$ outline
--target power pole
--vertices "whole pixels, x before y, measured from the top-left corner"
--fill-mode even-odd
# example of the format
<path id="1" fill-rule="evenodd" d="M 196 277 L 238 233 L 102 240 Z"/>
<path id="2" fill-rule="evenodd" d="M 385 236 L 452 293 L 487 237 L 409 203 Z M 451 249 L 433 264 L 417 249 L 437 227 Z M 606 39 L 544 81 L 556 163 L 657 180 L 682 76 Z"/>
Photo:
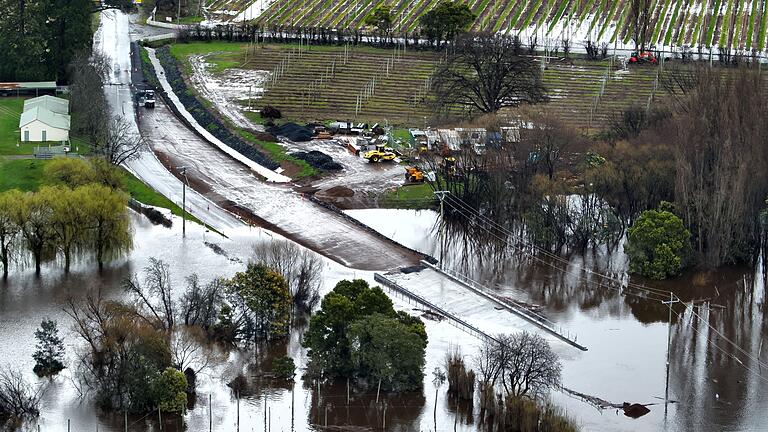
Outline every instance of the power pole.
<path id="1" fill-rule="evenodd" d="M 182 166 L 177 168 L 184 177 L 184 181 L 182 181 L 183 188 L 182 193 L 183 206 L 182 211 L 183 209 L 182 216 L 182 228 L 183 238 L 185 238 L 186 226 L 186 198 L 185 200 L 186 192 L 186 184 L 188 180 L 186 176 L 186 166 Z"/>
<path id="2" fill-rule="evenodd" d="M 449 193 L 449 191 L 442 190 L 444 191 L 435 191 L 434 194 L 439 198 L 440 202 L 440 232 L 439 257 L 440 257 L 438 265 L 441 270 L 443 269 L 444 249 L 444 240 L 445 236 L 444 232 L 445 228 L 444 215 L 444 203 L 445 195 Z"/>
<path id="3" fill-rule="evenodd" d="M 668 395 L 669 391 L 669 380 L 670 364 L 671 346 L 672 306 L 673 303 L 680 303 L 679 297 L 677 299 L 671 291 L 670 294 L 670 301 L 662 301 L 662 304 L 666 304 L 669 308 L 668 317 L 668 343 L 667 348 L 666 371 L 665 400 L 665 418 L 666 420 L 669 399 Z"/>

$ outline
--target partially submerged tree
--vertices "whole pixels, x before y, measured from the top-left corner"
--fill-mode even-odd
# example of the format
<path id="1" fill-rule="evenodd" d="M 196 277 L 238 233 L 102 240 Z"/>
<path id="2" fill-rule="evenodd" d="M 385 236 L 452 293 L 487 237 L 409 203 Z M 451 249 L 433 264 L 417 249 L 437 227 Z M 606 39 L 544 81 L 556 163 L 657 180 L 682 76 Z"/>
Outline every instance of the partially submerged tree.
<path id="1" fill-rule="evenodd" d="M 511 335 L 497 335 L 494 340 L 485 341 L 476 357 L 476 363 L 479 370 L 481 384 L 496 388 L 501 388 L 506 395 L 538 397 L 544 396 L 549 389 L 560 384 L 561 365 L 557 356 L 552 350 L 547 341 L 540 336 L 526 331 L 522 331 Z"/>
<path id="2" fill-rule="evenodd" d="M 26 381 L 20 371 L 5 369 L 0 369 L 0 427 L 9 426 L 20 423 L 27 419 L 38 417 L 40 404 L 43 393 L 43 387 L 33 389 L 32 385 Z"/>
<path id="3" fill-rule="evenodd" d="M 168 263 L 150 256 L 149 263 L 144 269 L 143 282 L 136 276 L 126 279 L 123 284 L 125 290 L 138 298 L 140 307 L 143 312 L 142 316 L 149 317 L 154 326 L 167 330 L 172 330 L 176 319 L 175 304 L 172 294 L 171 278 Z"/>
<path id="4" fill-rule="evenodd" d="M 35 337 L 37 340 L 36 352 L 32 355 L 35 361 L 34 372 L 40 376 L 49 376 L 54 375 L 61 371 L 65 367 L 63 363 L 64 355 L 64 345 L 62 340 L 59 336 L 57 322 L 49 319 L 44 319 L 41 323 L 40 328 L 35 331 Z"/>
<path id="5" fill-rule="evenodd" d="M 323 298 L 320 309 L 311 319 L 309 329 L 305 334 L 302 344 L 309 349 L 310 364 L 307 375 L 319 379 L 356 378 L 390 388 L 406 390 L 418 387 L 423 379 L 424 351 L 426 347 L 427 337 L 423 324 L 419 318 L 395 311 L 389 298 L 378 287 L 370 288 L 364 280 L 345 281 L 338 283 L 332 292 Z"/>
<path id="6" fill-rule="evenodd" d="M 286 240 L 271 240 L 257 244 L 254 248 L 254 262 L 263 264 L 281 274 L 287 281 L 295 307 L 301 311 L 311 311 L 318 303 L 320 299 L 319 291 L 322 280 L 322 274 L 324 265 L 322 260 L 317 254 L 294 243 Z"/>
<path id="7" fill-rule="evenodd" d="M 540 69 L 534 58 L 523 55 L 521 46 L 514 38 L 490 34 L 468 35 L 459 37 L 445 62 L 438 67 L 433 79 L 437 105 L 455 105 L 485 113 L 495 112 L 504 107 L 517 106 L 526 103 L 536 103 L 545 99 Z"/>
<path id="8" fill-rule="evenodd" d="M 19 212 L 21 203 L 24 198 L 20 191 L 15 189 L 0 193 L 0 262 L 3 268 L 3 279 L 7 279 L 9 271 L 10 265 L 18 256 L 20 252 L 20 240 L 21 228 Z"/>
<path id="9" fill-rule="evenodd" d="M 77 198 L 84 211 L 86 218 L 82 222 L 89 228 L 88 245 L 95 254 L 99 269 L 102 270 L 106 261 L 120 256 L 132 247 L 132 240 L 130 223 L 127 211 L 128 196 L 123 193 L 98 184 L 90 184 L 74 190 Z"/>
<path id="10" fill-rule="evenodd" d="M 249 264 L 244 272 L 238 272 L 230 279 L 225 282 L 230 295 L 229 299 L 240 313 L 244 337 L 251 342 L 283 337 L 287 334 L 290 327 L 290 319 L 291 297 L 285 278 L 273 269 L 261 264 Z"/>
<path id="11" fill-rule="evenodd" d="M 671 212 L 665 211 L 648 210 L 643 212 L 628 231 L 627 239 L 624 248 L 629 260 L 629 271 L 654 279 L 662 279 L 679 274 L 685 264 L 690 252 L 690 233 L 683 224 L 682 220 Z"/>

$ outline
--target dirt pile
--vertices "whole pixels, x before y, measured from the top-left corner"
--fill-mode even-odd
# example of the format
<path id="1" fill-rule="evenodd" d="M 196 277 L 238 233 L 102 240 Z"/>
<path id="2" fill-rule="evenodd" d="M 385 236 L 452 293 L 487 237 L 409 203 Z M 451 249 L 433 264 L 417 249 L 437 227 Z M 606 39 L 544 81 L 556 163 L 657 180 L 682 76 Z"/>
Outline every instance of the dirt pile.
<path id="1" fill-rule="evenodd" d="M 341 170 L 343 167 L 326 154 L 318 151 L 313 150 L 309 152 L 299 152 L 291 153 L 290 155 L 298 159 L 304 160 L 312 166 L 312 167 L 327 171 L 334 171 Z"/>
<path id="2" fill-rule="evenodd" d="M 350 197 L 354 196 L 355 192 L 351 189 L 343 186 L 336 186 L 324 191 L 325 196 L 340 198 L 346 197 Z"/>
<path id="3" fill-rule="evenodd" d="M 314 131 L 310 127 L 302 126 L 292 122 L 288 122 L 279 126 L 273 126 L 268 129 L 269 132 L 276 136 L 282 136 L 294 142 L 299 142 L 310 141 L 314 135 Z"/>

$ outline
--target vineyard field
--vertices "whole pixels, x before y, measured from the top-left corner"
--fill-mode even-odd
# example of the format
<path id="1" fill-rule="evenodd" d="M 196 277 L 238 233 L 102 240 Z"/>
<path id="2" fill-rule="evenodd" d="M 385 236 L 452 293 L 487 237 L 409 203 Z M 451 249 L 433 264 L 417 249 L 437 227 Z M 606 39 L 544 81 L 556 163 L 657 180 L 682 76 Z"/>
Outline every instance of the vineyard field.
<path id="1" fill-rule="evenodd" d="M 632 27 L 631 0 L 457 0 L 466 3 L 477 17 L 471 29 L 475 31 L 490 31 L 527 38 L 535 36 L 540 44 L 557 44 L 566 38 L 576 47 L 587 40 L 614 45 L 618 48 L 628 48 L 634 45 Z M 767 0 L 653 0 L 651 9 L 647 43 L 658 48 L 669 48 L 686 45 L 693 49 L 722 48 L 743 52 L 762 51 L 766 48 L 766 27 L 768 23 Z M 418 18 L 436 6 L 440 0 L 212 0 L 208 6 L 209 13 L 215 15 L 217 10 L 228 11 L 229 16 L 256 20 L 263 25 L 273 27 L 311 27 L 333 29 L 365 29 L 364 20 L 378 6 L 388 4 L 392 7 L 394 34 L 411 33 L 418 29 Z M 237 15 L 231 11 L 246 10 L 250 13 Z"/>
<path id="2" fill-rule="evenodd" d="M 245 56 L 245 45 L 231 44 L 231 50 L 217 46 L 212 53 L 182 51 L 187 55 L 193 54 L 204 55 L 207 62 L 215 66 L 211 70 L 225 80 L 231 68 L 266 71 L 279 76 L 267 85 L 265 91 L 256 97 L 253 106 L 276 105 L 288 119 L 309 121 L 350 120 L 418 127 L 426 122 L 438 124 L 445 120 L 444 114 L 433 112 L 424 100 L 429 97 L 425 87 L 440 58 L 438 53 L 430 51 L 399 51 L 368 47 L 358 47 L 346 53 L 343 47 L 315 46 L 297 54 L 298 45 L 282 44 L 263 44 Z M 632 105 L 642 105 L 663 98 L 663 90 L 657 90 L 656 78 L 659 67 L 641 67 L 625 69 L 609 61 L 551 62 L 543 72 L 543 82 L 550 100 L 546 105 L 565 123 L 576 128 L 594 131 L 600 130 L 615 116 Z M 375 77 L 376 85 L 369 98 L 357 101 Z M 455 118 L 460 112 L 448 112 Z M 206 44 L 195 45 L 204 49 Z M 180 60 L 189 61 L 181 56 Z"/>

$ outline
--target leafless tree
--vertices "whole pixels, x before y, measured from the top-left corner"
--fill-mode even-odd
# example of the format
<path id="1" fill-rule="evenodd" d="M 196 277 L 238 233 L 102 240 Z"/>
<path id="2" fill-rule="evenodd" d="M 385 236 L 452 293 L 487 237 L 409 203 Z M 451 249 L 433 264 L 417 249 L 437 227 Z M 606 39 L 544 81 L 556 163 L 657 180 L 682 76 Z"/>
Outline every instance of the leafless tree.
<path id="1" fill-rule="evenodd" d="M 149 313 L 141 315 L 145 320 L 167 330 L 173 329 L 175 321 L 175 303 L 173 299 L 169 265 L 161 260 L 151 257 L 148 266 L 144 268 L 144 277 L 141 283 L 136 275 L 125 280 L 124 285 L 125 290 L 136 296 L 140 305 L 139 313 L 145 308 Z M 159 302 L 157 302 L 154 298 L 159 298 Z"/>
<path id="2" fill-rule="evenodd" d="M 197 326 L 209 332 L 216 322 L 220 310 L 226 296 L 226 290 L 222 279 L 217 278 L 204 286 L 201 286 L 197 273 L 186 277 L 187 285 L 185 292 L 180 301 L 179 310 L 180 315 L 179 318 L 183 322 L 185 326 Z"/>
<path id="3" fill-rule="evenodd" d="M 203 334 L 201 329 L 194 327 L 177 327 L 171 335 L 170 342 L 170 350 L 172 358 L 172 363 L 175 368 L 179 370 L 184 371 L 191 369 L 195 376 L 209 367 L 214 357 L 211 350 L 206 348 L 203 344 L 205 341 L 205 334 Z"/>
<path id="4" fill-rule="evenodd" d="M 91 56 L 89 52 L 81 51 L 75 55 L 69 66 L 71 102 L 73 121 L 72 127 L 73 131 L 84 136 L 92 143 L 98 142 L 104 135 L 109 121 L 108 112 L 108 106 L 103 88 L 104 77 L 109 73 L 109 62 L 102 56 L 98 54 Z"/>
<path id="5" fill-rule="evenodd" d="M 121 165 L 126 162 L 140 156 L 140 154 L 149 148 L 147 142 L 132 126 L 125 118 L 116 116 L 112 118 L 106 130 L 93 144 L 93 151 L 102 156 L 108 161 L 115 165 Z"/>
<path id="6" fill-rule="evenodd" d="M 446 61 L 440 65 L 434 76 L 436 102 L 439 106 L 455 105 L 486 113 L 495 112 L 504 107 L 517 106 L 523 103 L 535 103 L 545 99 L 539 66 L 532 57 L 525 56 L 519 42 L 514 38 L 489 34 L 461 35 L 457 40 Z"/>
<path id="7" fill-rule="evenodd" d="M 39 407 L 43 392 L 43 387 L 39 387 L 35 390 L 32 385 L 25 380 L 21 372 L 9 369 L 2 369 L 0 372 L 0 427 L 4 426 L 1 420 L 8 419 L 12 422 L 21 422 L 30 417 L 37 417 L 39 414 Z"/>
<path id="8" fill-rule="evenodd" d="M 563 156 L 571 149 L 579 148 L 586 139 L 574 129 L 565 125 L 556 114 L 547 108 L 526 110 L 525 116 L 530 127 L 521 129 L 521 141 L 524 146 L 534 152 L 536 161 L 543 167 L 550 180 L 554 178 L 556 172 L 563 162 Z"/>
<path id="9" fill-rule="evenodd" d="M 674 70 L 668 87 L 676 97 L 678 114 L 674 119 L 676 172 L 675 201 L 687 226 L 693 235 L 698 262 L 710 268 L 733 262 L 746 261 L 754 257 L 760 242 L 760 213 L 765 207 L 765 200 L 768 195 L 768 148 L 768 102 L 764 97 L 764 80 L 758 71 L 744 67 L 727 73 L 703 67 L 693 70 Z"/>
<path id="10" fill-rule="evenodd" d="M 551 349 L 547 341 L 537 334 L 524 331 L 511 335 L 496 335 L 496 341 L 490 340 L 485 342 L 476 356 L 476 363 L 480 372 L 481 385 L 489 385 L 493 387 L 501 387 L 506 395 L 539 397 L 545 395 L 549 388 L 560 385 L 561 365 L 557 356 Z"/>
<path id="11" fill-rule="evenodd" d="M 324 264 L 316 254 L 289 241 L 281 240 L 271 240 L 254 246 L 254 262 L 263 264 L 283 275 L 288 283 L 295 306 L 301 310 L 310 311 L 316 306 L 320 299 L 319 292 Z"/>

